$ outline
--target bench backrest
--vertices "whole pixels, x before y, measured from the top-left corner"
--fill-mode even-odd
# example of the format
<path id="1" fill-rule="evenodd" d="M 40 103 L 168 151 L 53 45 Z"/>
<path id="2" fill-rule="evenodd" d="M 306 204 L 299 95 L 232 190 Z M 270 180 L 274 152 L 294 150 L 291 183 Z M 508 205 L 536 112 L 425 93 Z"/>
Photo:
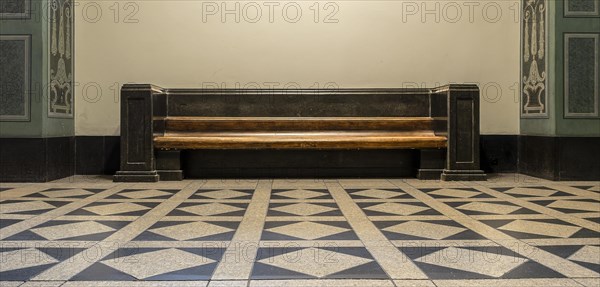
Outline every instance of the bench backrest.
<path id="1" fill-rule="evenodd" d="M 227 117 L 426 117 L 430 116 L 430 89 L 369 89 L 303 90 L 237 90 L 233 89 L 213 90 L 189 89 L 166 89 L 167 116 L 204 116 Z"/>

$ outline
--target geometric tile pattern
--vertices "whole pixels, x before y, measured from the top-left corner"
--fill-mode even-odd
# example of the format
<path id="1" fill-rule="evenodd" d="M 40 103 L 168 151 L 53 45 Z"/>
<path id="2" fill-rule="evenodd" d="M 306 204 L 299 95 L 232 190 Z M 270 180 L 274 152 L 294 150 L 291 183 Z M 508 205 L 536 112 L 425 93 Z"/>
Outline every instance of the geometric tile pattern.
<path id="1" fill-rule="evenodd" d="M 177 192 L 177 190 L 161 189 L 126 189 L 120 192 L 109 197 L 109 198 L 113 199 L 167 199 Z"/>
<path id="2" fill-rule="evenodd" d="M 556 219 L 519 219 L 515 220 L 482 220 L 482 222 L 498 230 L 515 238 L 520 239 L 563 238 L 600 238 L 600 233 L 595 231 L 560 220 Z"/>
<path id="3" fill-rule="evenodd" d="M 14 235 L 7 238 L 7 240 L 29 240 L 72 241 L 99 241 L 109 236 L 119 229 L 131 223 L 127 221 L 97 221 L 91 220 L 85 221 L 63 220 L 51 220 L 22 232 Z"/>
<path id="4" fill-rule="evenodd" d="M 505 201 L 454 201 L 445 203 L 467 215 L 504 215 L 527 214 L 536 214 L 536 212 L 520 206 L 514 203 L 509 202 Z"/>
<path id="5" fill-rule="evenodd" d="M 69 215 L 86 215 L 109 216 L 140 216 L 144 214 L 156 206 L 159 203 L 151 202 L 114 202 L 95 202 L 76 210 L 69 213 Z"/>
<path id="6" fill-rule="evenodd" d="M 555 210 L 565 213 L 578 213 L 595 212 L 600 211 L 600 201 L 592 199 L 563 200 L 557 200 L 533 201 L 537 204 L 542 205 Z"/>
<path id="7" fill-rule="evenodd" d="M 183 203 L 173 210 L 169 215 L 176 216 L 243 216 L 248 204 L 242 203 L 231 203 L 211 202 L 209 203 Z"/>
<path id="8" fill-rule="evenodd" d="M 384 234 L 389 240 L 441 240 L 443 239 L 450 240 L 454 239 L 467 240 L 483 239 L 483 237 L 455 222 L 450 220 L 418 220 L 413 221 L 376 221 L 375 224 Z"/>
<path id="9" fill-rule="evenodd" d="M 203 286 L 344 286 L 487 286 L 577 286 L 600 278 L 600 205 L 600 184 L 592 183 L 553 182 L 536 179 L 529 182 L 517 182 L 511 175 L 484 183 L 456 182 L 452 183 L 396 179 L 260 180 L 217 180 L 126 184 L 119 184 L 108 181 L 27 184 L 14 193 L 12 185 L 0 188 L 0 274 L 1 286 L 18 286 L 23 281 L 67 282 L 67 286 L 192 286 L 197 283 Z M 123 281 L 112 284 L 95 281 Z"/>
<path id="10" fill-rule="evenodd" d="M 360 278 L 386 278 L 385 274 L 381 268 L 364 248 L 341 247 L 337 248 L 318 248 L 311 247 L 307 248 L 264 248 L 259 250 L 251 279 L 259 279 L 279 277 L 279 278 L 310 279 Z"/>
<path id="11" fill-rule="evenodd" d="M 408 198 L 412 198 L 411 196 L 404 192 L 400 189 L 384 189 L 373 188 L 369 189 L 348 189 L 347 191 L 353 199 L 393 199 Z"/>
<path id="12" fill-rule="evenodd" d="M 190 199 L 203 199 L 224 200 L 232 200 L 251 199 L 253 190 L 249 189 L 199 189 L 195 194 L 190 197 Z"/>
<path id="13" fill-rule="evenodd" d="M 272 192 L 271 199 L 295 199 L 299 200 L 314 199 L 332 199 L 331 195 L 329 194 L 328 190 L 324 189 L 274 189 Z"/>
<path id="14" fill-rule="evenodd" d="M 438 215 L 441 214 L 430 207 L 422 203 L 418 202 L 359 202 L 358 204 L 363 210 L 367 216 L 394 216 L 427 215 Z"/>
<path id="15" fill-rule="evenodd" d="M 134 240 L 139 241 L 169 241 L 173 240 L 180 241 L 187 241 L 230 240 L 234 234 L 239 222 L 225 221 L 226 222 L 216 221 L 159 221 L 141 234 Z"/>
<path id="16" fill-rule="evenodd" d="M 463 280 L 472 279 L 509 279 L 532 278 L 540 277 L 543 278 L 563 278 L 564 276 L 536 262 L 530 260 L 522 256 L 505 248 L 497 246 L 483 247 L 460 247 L 451 246 L 447 247 L 430 247 L 426 248 L 412 247 L 399 248 L 412 260 L 432 279 L 459 279 Z"/>
<path id="17" fill-rule="evenodd" d="M 332 221 L 324 221 L 320 222 L 310 221 L 297 221 L 295 222 L 284 221 L 280 222 L 266 222 L 262 236 L 262 240 L 358 240 L 358 238 L 346 222 Z"/>
<path id="18" fill-rule="evenodd" d="M 90 189 L 83 189 L 79 188 L 69 189 L 59 189 L 53 188 L 45 191 L 41 191 L 41 192 L 30 195 L 31 196 L 42 195 L 40 196 L 51 198 L 84 198 L 94 194 L 102 190 Z"/>
<path id="19" fill-rule="evenodd" d="M 532 187 L 522 187 L 500 188 L 496 188 L 494 189 L 505 193 L 512 196 L 517 197 L 551 197 L 568 196 L 572 196 L 572 194 L 567 193 L 556 190 L 542 186 L 534 186 Z"/>
<path id="20" fill-rule="evenodd" d="M 498 278 L 521 265 L 527 261 L 527 259 L 515 260 L 515 257 L 501 254 L 495 254 L 487 252 L 453 247 L 448 247 L 423 256 L 414 260 L 417 262 L 426 263 L 431 265 L 455 269 L 457 270 L 480 274 L 487 276 Z M 489 262 L 483 259 L 493 255 L 494 260 Z M 470 256 L 465 256 L 466 253 Z"/>
<path id="21" fill-rule="evenodd" d="M 568 260 L 597 273 L 598 273 L 600 277 L 600 245 L 563 245 L 559 246 L 544 246 L 540 247 L 540 248 L 553 254 L 559 256 Z"/>
<path id="22" fill-rule="evenodd" d="M 420 190 L 426 193 L 434 198 L 442 199 L 449 198 L 492 198 L 492 196 L 484 193 L 473 188 L 441 188 L 437 189 L 421 188 Z"/>
<path id="23" fill-rule="evenodd" d="M 341 216 L 341 212 L 335 203 L 322 203 L 300 202 L 294 203 L 271 203 L 269 207 L 268 216 Z"/>
<path id="24" fill-rule="evenodd" d="M 85 249 L 74 247 L 65 248 L 49 247 L 36 247 L 8 248 L 1 247 L 0 250 L 0 257 L 2 260 L 2 265 L 0 265 L 0 276 L 1 280 L 12 281 L 25 281 L 39 274 L 61 262 L 67 260 Z"/>
<path id="25" fill-rule="evenodd" d="M 207 280 L 210 276 L 223 254 L 223 248 L 217 248 L 207 247 L 205 248 L 121 248 L 92 265 L 75 276 L 70 280 L 77 281 L 97 281 L 101 280 L 128 281 L 144 280 L 153 281 L 186 280 Z"/>
<path id="26" fill-rule="evenodd" d="M 109 226 L 104 225 L 93 221 L 84 221 L 82 222 L 78 222 L 44 227 L 40 227 L 31 229 L 32 232 L 45 238 L 49 240 L 56 240 L 87 235 L 115 231 L 115 229 Z"/>
<path id="27" fill-rule="evenodd" d="M 215 260 L 178 249 L 163 249 L 159 250 L 119 257 L 120 260 L 107 259 L 100 262 L 108 266 L 130 275 L 138 279 L 146 279 L 158 275 L 168 273 L 175 271 L 208 264 L 216 262 Z M 146 262 L 146 265 L 137 264 L 133 264 L 130 262 Z"/>
<path id="28" fill-rule="evenodd" d="M 597 185 L 583 186 L 573 186 L 573 187 L 589 191 L 597 192 L 600 193 L 600 184 L 595 184 Z"/>
<path id="29" fill-rule="evenodd" d="M 50 210 L 54 209 L 59 206 L 66 204 L 65 202 L 46 201 L 36 200 L 29 200 L 31 201 L 23 200 L 7 200 L 0 202 L 0 214 L 29 214 L 36 215 L 41 214 Z"/>

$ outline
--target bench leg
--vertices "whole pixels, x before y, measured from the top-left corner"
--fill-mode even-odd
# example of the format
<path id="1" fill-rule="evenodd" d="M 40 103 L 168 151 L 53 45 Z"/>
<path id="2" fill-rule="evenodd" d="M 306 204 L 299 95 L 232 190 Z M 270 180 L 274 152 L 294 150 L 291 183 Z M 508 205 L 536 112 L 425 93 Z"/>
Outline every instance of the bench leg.
<path id="1" fill-rule="evenodd" d="M 420 151 L 420 163 L 418 171 L 417 178 L 421 180 L 439 180 L 444 168 L 444 164 L 446 159 L 446 149 L 424 149 Z"/>
<path id="2" fill-rule="evenodd" d="M 157 150 L 155 153 L 156 160 L 157 170 L 160 180 L 169 181 L 181 181 L 183 178 L 183 173 L 181 169 L 180 158 L 180 150 Z"/>

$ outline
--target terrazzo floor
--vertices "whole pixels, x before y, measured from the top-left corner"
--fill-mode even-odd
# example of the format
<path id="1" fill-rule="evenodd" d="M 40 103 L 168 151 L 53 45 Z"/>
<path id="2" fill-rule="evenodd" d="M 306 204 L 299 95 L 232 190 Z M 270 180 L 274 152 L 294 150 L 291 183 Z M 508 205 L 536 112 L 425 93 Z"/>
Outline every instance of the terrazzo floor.
<path id="1" fill-rule="evenodd" d="M 180 182 L 138 183 L 112 183 L 109 178 L 79 176 L 48 183 L 0 183 L 0 286 L 274 286 L 337 286 L 399 287 L 442 286 L 600 286 L 600 182 L 553 182 L 517 174 L 492 175 L 488 182 L 445 182 L 410 179 L 252 180 L 187 180 Z"/>

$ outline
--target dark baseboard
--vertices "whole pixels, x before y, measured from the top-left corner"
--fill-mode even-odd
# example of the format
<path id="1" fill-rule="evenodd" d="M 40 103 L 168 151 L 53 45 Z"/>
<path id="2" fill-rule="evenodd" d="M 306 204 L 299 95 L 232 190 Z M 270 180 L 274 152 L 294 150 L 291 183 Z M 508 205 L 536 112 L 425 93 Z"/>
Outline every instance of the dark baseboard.
<path id="1" fill-rule="evenodd" d="M 414 177 L 418 163 L 413 153 L 393 151 L 327 152 L 318 153 L 298 151 L 294 152 L 240 151 L 199 151 L 185 155 L 183 164 L 186 174 L 192 177 L 374 177 Z M 0 182 L 43 182 L 75 175 L 114 175 L 119 168 L 120 136 L 78 136 L 74 137 L 40 138 L 0 138 Z M 506 135 L 482 135 L 480 152 L 482 169 L 488 173 L 518 172 L 529 175 L 552 180 L 600 180 L 600 137 L 553 137 Z M 313 166 L 308 165 L 312 160 Z"/>
<path id="2" fill-rule="evenodd" d="M 120 136 L 77 136 L 76 141 L 75 174 L 82 175 L 95 175 L 99 174 L 110 175 L 114 175 L 119 168 L 120 154 Z"/>
<path id="3" fill-rule="evenodd" d="M 70 176 L 74 174 L 75 145 L 75 141 L 74 137 L 54 137 L 52 138 L 4 138 L 0 139 L 0 181 L 5 182 L 45 182 Z"/>
<path id="4" fill-rule="evenodd" d="M 559 181 L 574 180 L 600 180 L 600 137 L 557 137 L 535 136 L 519 136 L 519 154 L 518 169 L 520 173 L 551 180 Z"/>
<path id="5" fill-rule="evenodd" d="M 46 182 L 74 175 L 91 175 L 104 174 L 111 175 L 115 174 L 119 167 L 119 158 L 120 136 L 78 136 L 74 137 L 32 138 L 0 138 L 0 182 Z"/>
<path id="6" fill-rule="evenodd" d="M 488 173 L 511 173 L 518 172 L 518 151 L 519 135 L 480 135 L 480 151 L 481 169 Z"/>

